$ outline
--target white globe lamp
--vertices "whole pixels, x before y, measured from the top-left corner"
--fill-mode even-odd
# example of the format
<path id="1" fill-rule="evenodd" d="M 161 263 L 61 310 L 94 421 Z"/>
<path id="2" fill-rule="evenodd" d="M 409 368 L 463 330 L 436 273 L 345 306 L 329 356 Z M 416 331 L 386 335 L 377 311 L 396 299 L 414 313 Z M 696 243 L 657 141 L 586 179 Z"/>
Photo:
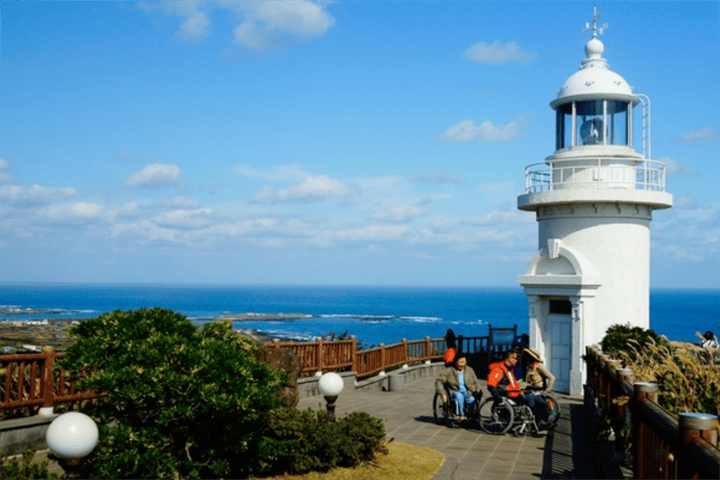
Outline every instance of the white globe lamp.
<path id="1" fill-rule="evenodd" d="M 327 409 L 330 415 L 330 420 L 335 422 L 335 403 L 344 386 L 344 382 L 341 376 L 333 372 L 329 372 L 322 375 L 319 380 L 318 385 L 321 392 L 325 397 L 327 404 Z"/>
<path id="2" fill-rule="evenodd" d="M 46 442 L 52 452 L 63 459 L 61 463 L 69 478 L 73 472 L 80 464 L 82 458 L 86 456 L 93 450 L 97 443 L 99 434 L 96 424 L 89 416 L 78 412 L 68 412 L 57 417 L 49 426 L 46 435 Z"/>

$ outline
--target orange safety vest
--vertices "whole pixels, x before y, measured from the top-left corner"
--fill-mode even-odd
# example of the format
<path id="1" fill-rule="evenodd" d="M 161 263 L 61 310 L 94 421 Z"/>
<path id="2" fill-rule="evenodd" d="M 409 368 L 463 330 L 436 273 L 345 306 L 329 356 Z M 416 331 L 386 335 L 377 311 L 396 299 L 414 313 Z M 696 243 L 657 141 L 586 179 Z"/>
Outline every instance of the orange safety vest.
<path id="1" fill-rule="evenodd" d="M 454 361 L 456 354 L 456 349 L 454 348 L 450 348 L 445 352 L 444 359 L 444 360 L 446 364 L 450 364 Z"/>
<path id="2" fill-rule="evenodd" d="M 497 362 L 490 365 L 489 369 L 490 371 L 488 375 L 487 386 L 503 389 L 505 390 L 510 398 L 514 398 L 519 396 L 522 391 L 511 370 L 508 370 L 504 362 Z"/>

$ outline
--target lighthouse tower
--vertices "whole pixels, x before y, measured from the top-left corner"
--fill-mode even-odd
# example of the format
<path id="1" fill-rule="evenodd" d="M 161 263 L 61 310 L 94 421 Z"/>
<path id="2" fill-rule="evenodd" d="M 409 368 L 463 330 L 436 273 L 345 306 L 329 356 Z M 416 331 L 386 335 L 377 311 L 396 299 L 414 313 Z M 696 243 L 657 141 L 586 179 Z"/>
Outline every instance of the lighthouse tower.
<path id="1" fill-rule="evenodd" d="M 603 54 L 605 45 L 597 38 L 608 25 L 598 26 L 600 16 L 594 8 L 593 22 L 585 25 L 592 36 L 585 46 L 586 59 L 582 61 L 579 70 L 568 78 L 550 105 L 556 112 L 556 151 L 543 162 L 526 167 L 526 193 L 518 197 L 518 209 L 535 212 L 538 225 L 538 250 L 530 261 L 525 274 L 517 278 L 529 301 L 530 346 L 544 355 L 546 365 L 556 377 L 555 389 L 580 396 L 586 369 L 581 358 L 587 345 L 598 343 L 611 325 L 622 323 L 649 329 L 650 222 L 653 210 L 672 207 L 672 196 L 665 192 L 665 166 L 650 159 L 650 104 L 647 96 L 635 93 L 620 75 L 611 71 Z M 642 140 L 642 153 L 635 152 L 633 139 L 637 136 Z"/>

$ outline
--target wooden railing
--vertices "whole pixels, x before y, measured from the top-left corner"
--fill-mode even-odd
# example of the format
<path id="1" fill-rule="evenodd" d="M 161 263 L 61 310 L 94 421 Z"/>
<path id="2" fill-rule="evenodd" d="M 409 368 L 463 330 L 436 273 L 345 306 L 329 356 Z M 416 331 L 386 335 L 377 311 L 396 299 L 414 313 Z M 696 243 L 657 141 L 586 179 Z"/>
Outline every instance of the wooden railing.
<path id="1" fill-rule="evenodd" d="M 347 340 L 326 342 L 321 339 L 306 343 L 296 343 L 275 341 L 266 345 L 273 348 L 288 348 L 305 364 L 301 373 L 309 373 L 325 371 L 334 371 L 346 369 L 354 371 L 358 378 L 375 374 L 395 367 L 413 363 L 442 359 L 446 349 L 446 342 L 444 338 L 432 339 L 428 337 L 422 340 L 412 341 L 403 340 L 399 343 L 387 346 L 382 344 L 378 347 L 360 351 L 356 350 L 356 340 L 352 337 Z"/>
<path id="2" fill-rule="evenodd" d="M 80 392 L 75 389 L 79 375 L 72 375 L 55 365 L 55 361 L 65 357 L 65 353 L 58 353 L 51 347 L 45 347 L 41 353 L 32 354 L 0 355 L 0 419 L 12 416 L 20 410 L 31 411 L 41 407 L 46 408 L 102 397 L 93 391 L 85 392 Z"/>
<path id="3" fill-rule="evenodd" d="M 46 408 L 69 404 L 70 406 L 79 401 L 95 399 L 104 396 L 93 391 L 85 392 L 76 391 L 76 383 L 80 376 L 69 373 L 55 365 L 56 360 L 66 357 L 64 353 L 57 353 L 52 347 L 47 347 L 39 354 L 0 355 L 0 420 L 13 416 L 26 415 L 42 407 Z M 309 343 L 272 342 L 267 345 L 273 348 L 288 348 L 304 363 L 303 374 L 323 371 L 353 370 L 359 379 L 402 365 L 442 359 L 447 349 L 445 339 L 441 338 L 406 341 L 387 346 L 383 345 L 367 350 L 357 351 L 355 338 L 346 340 L 326 342 L 320 339 Z M 489 326 L 489 336 L 473 337 L 457 336 L 459 351 L 489 360 L 492 354 L 501 352 L 517 340 L 517 326 L 510 328 L 495 328 Z M 497 337 L 502 334 L 507 334 L 509 341 Z M 494 344 L 493 338 L 499 339 Z"/>
<path id="4" fill-rule="evenodd" d="M 589 393 L 597 399 L 599 406 L 607 410 L 610 416 L 631 432 L 627 439 L 630 447 L 628 452 L 633 460 L 634 476 L 641 479 L 654 478 L 720 478 L 720 448 L 718 444 L 718 415 L 691 413 L 673 414 L 658 404 L 659 387 L 653 383 L 633 383 L 634 375 L 632 370 L 618 368 L 618 362 L 605 356 L 597 348 L 587 347 L 586 354 Z M 616 449 L 624 448 L 616 443 Z"/>

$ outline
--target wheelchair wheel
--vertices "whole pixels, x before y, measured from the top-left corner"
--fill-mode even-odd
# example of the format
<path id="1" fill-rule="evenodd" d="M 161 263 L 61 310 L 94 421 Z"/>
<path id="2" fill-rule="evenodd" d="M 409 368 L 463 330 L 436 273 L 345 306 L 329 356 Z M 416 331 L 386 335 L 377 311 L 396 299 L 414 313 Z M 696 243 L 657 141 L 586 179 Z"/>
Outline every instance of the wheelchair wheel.
<path id="1" fill-rule="evenodd" d="M 548 408 L 548 418 L 550 425 L 554 426 L 558 423 L 561 413 L 561 409 L 560 405 L 554 396 L 546 392 L 543 396 L 546 404 Z"/>
<path id="2" fill-rule="evenodd" d="M 481 429 L 487 433 L 497 435 L 505 434 L 511 427 L 514 421 L 514 414 L 512 406 L 508 402 L 504 401 L 497 403 L 490 397 L 479 407 L 478 419 Z"/>
<path id="3" fill-rule="evenodd" d="M 433 409 L 435 422 L 443 425 L 447 424 L 449 415 L 449 398 L 447 402 L 443 402 L 440 394 L 436 392 L 434 396 L 433 403 Z"/>

